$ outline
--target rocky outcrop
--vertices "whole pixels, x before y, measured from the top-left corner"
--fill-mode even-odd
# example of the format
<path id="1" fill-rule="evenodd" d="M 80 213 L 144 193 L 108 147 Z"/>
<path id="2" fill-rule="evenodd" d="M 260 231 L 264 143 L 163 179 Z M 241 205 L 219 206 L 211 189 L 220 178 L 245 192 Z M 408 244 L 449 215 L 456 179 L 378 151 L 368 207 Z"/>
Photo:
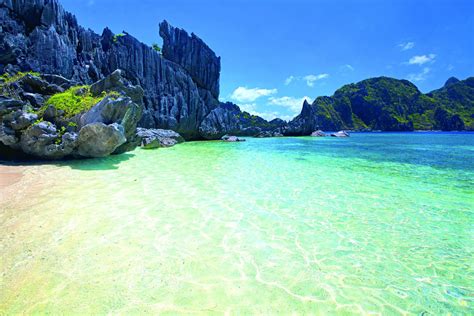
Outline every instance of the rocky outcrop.
<path id="1" fill-rule="evenodd" d="M 183 137 L 177 133 L 173 131 L 169 130 L 155 129 L 151 129 L 137 128 L 137 137 L 140 141 L 141 147 L 148 149 L 152 149 L 164 147 L 171 147 L 177 144 L 185 141 Z"/>
<path id="2" fill-rule="evenodd" d="M 172 27 L 166 20 L 159 24 L 160 35 L 163 39 L 163 56 L 167 59 L 180 65 L 188 72 L 199 87 L 210 92 L 216 100 L 219 96 L 219 81 L 221 66 L 219 57 L 198 37 L 193 32 L 190 36 L 185 30 Z"/>
<path id="3" fill-rule="evenodd" d="M 55 90 L 44 87 L 59 86 L 44 79 L 58 80 L 58 78 L 49 76 L 40 77 L 34 74 L 26 74 L 18 76 L 1 86 L 2 90 L 15 98 L 0 97 L 0 149 L 10 148 L 9 156 L 15 157 L 14 151 L 21 157 L 25 154 L 31 157 L 51 160 L 76 157 L 88 158 L 93 157 L 102 157 L 123 152 L 134 149 L 140 142 L 136 135 L 137 125 L 141 118 L 144 106 L 136 103 L 131 99 L 142 89 L 134 89 L 127 81 L 120 79 L 118 86 L 108 85 L 94 91 L 99 95 L 105 95 L 98 103 L 87 109 L 70 117 L 62 110 L 44 101 L 50 99 Z M 81 95 L 85 94 L 86 88 L 77 88 Z M 111 78 L 103 79 L 112 83 Z M 122 89 L 125 84 L 128 89 Z M 64 91 L 61 87 L 58 91 Z"/>

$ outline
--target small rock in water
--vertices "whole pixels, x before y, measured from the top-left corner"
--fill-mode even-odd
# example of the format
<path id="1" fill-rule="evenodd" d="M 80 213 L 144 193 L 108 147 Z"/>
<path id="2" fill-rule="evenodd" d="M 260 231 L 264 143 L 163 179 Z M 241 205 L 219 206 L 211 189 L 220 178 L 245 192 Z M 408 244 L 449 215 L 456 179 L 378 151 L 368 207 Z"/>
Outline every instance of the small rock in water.
<path id="1" fill-rule="evenodd" d="M 222 137 L 222 140 L 226 142 L 242 142 L 246 141 L 245 139 L 241 139 L 236 136 L 232 136 L 226 135 Z"/>
<path id="2" fill-rule="evenodd" d="M 326 137 L 326 134 L 321 130 L 316 130 L 318 131 L 314 131 L 311 135 L 311 137 Z"/>
<path id="3" fill-rule="evenodd" d="M 339 132 L 331 134 L 331 137 L 336 137 L 341 138 L 346 137 L 350 137 L 350 134 L 345 131 L 339 131 Z"/>

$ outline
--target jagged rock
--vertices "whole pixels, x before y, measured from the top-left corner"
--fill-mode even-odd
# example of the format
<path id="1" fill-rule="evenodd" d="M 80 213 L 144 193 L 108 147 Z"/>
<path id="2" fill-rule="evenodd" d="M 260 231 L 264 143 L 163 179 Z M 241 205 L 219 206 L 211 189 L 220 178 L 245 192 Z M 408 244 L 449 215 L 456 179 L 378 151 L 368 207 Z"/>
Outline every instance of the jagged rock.
<path id="1" fill-rule="evenodd" d="M 34 123 L 38 118 L 37 114 L 20 111 L 21 112 L 17 112 L 17 114 L 14 119 L 10 124 L 14 130 L 22 130 L 28 127 Z"/>
<path id="2" fill-rule="evenodd" d="M 21 101 L 3 96 L 0 95 L 0 116 L 1 116 L 12 111 L 20 109 L 24 106 L 24 103 Z"/>
<path id="3" fill-rule="evenodd" d="M 44 99 L 42 95 L 38 93 L 31 93 L 25 92 L 23 93 L 22 94 L 22 98 L 29 102 L 33 107 L 38 108 L 39 108 L 44 105 L 45 100 Z"/>
<path id="4" fill-rule="evenodd" d="M 19 141 L 20 140 L 16 137 L 15 132 L 13 129 L 8 127 L 4 124 L 0 124 L 0 142 L 4 144 L 6 146 L 17 147 L 15 146 Z"/>
<path id="5" fill-rule="evenodd" d="M 345 131 L 338 131 L 340 132 L 333 133 L 332 132 L 331 137 L 337 137 L 339 138 L 350 137 L 350 134 Z"/>
<path id="6" fill-rule="evenodd" d="M 137 128 L 137 138 L 140 138 L 141 146 L 146 149 L 150 149 L 164 147 L 170 147 L 176 144 L 184 142 L 184 138 L 176 132 L 169 130 L 155 129 L 151 129 Z"/>
<path id="7" fill-rule="evenodd" d="M 69 80 L 63 77 L 63 76 L 52 74 L 43 74 L 42 77 L 44 80 L 51 84 L 58 86 L 63 89 L 69 89 L 70 87 L 79 85 L 79 83 L 75 81 Z"/>
<path id="8" fill-rule="evenodd" d="M 316 130 L 318 131 L 314 131 L 311 135 L 313 137 L 324 137 L 327 135 L 321 130 Z"/>
<path id="9" fill-rule="evenodd" d="M 199 87 L 208 90 L 214 98 L 218 99 L 219 95 L 219 80 L 221 67 L 220 62 L 220 57 L 217 57 L 213 51 L 198 37 L 193 32 L 190 37 L 187 32 L 181 29 L 175 28 L 169 25 L 168 21 L 163 21 L 160 25 L 160 35 L 163 39 L 163 56 L 167 59 L 172 61 L 180 65 L 188 72 Z"/>
<path id="10" fill-rule="evenodd" d="M 118 147 L 126 142 L 126 138 L 124 132 L 124 128 L 119 124 L 115 123 L 108 125 L 101 123 L 92 123 L 81 128 L 79 134 L 77 142 L 77 153 L 83 157 L 93 157 L 91 158 L 105 157 L 113 153 Z"/>
<path id="11" fill-rule="evenodd" d="M 132 99 L 132 101 L 138 104 L 142 104 L 143 102 L 144 90 L 139 86 L 135 86 L 131 85 L 129 81 L 124 79 L 121 70 L 117 69 L 104 79 L 98 81 L 92 85 L 91 84 L 90 90 L 93 95 L 98 96 L 104 92 L 115 91 L 126 95 Z"/>
<path id="12" fill-rule="evenodd" d="M 44 159 L 61 159 L 71 154 L 76 147 L 77 139 L 77 135 L 72 133 L 66 133 L 61 136 L 57 131 L 56 127 L 51 122 L 39 122 L 41 123 L 34 124 L 23 133 L 21 137 L 20 146 L 24 153 Z"/>
<path id="13" fill-rule="evenodd" d="M 236 136 L 232 136 L 226 135 L 222 137 L 222 140 L 226 142 L 244 142 L 247 140 L 239 138 Z"/>
<path id="14" fill-rule="evenodd" d="M 50 84 L 46 81 L 37 76 L 31 74 L 27 74 L 27 75 L 18 80 L 18 84 L 22 89 L 22 91 L 29 93 L 39 93 L 47 95 L 51 95 L 65 91 L 64 89 L 54 84 Z"/>

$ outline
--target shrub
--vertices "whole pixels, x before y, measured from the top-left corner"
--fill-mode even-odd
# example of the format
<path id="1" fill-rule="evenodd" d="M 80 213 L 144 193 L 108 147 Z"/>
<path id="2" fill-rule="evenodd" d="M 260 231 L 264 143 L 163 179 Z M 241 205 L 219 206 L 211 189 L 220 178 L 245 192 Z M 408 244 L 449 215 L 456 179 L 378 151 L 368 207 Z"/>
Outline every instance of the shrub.
<path id="1" fill-rule="evenodd" d="M 125 34 L 121 33 L 114 35 L 113 38 L 113 42 L 116 43 L 118 42 L 118 39 L 125 36 Z"/>
<path id="2" fill-rule="evenodd" d="M 161 49 L 159 45 L 155 43 L 154 44 L 153 42 L 152 47 L 156 52 L 160 53 L 161 51 Z"/>
<path id="3" fill-rule="evenodd" d="M 90 92 L 90 86 L 75 86 L 61 93 L 57 93 L 49 98 L 46 103 L 40 111 L 40 112 L 44 113 L 44 110 L 49 106 L 54 106 L 58 110 L 64 111 L 65 118 L 70 118 L 80 113 L 88 111 L 91 108 L 96 104 L 105 98 L 108 94 L 103 94 L 97 97 L 93 96 Z M 115 92 L 110 94 L 112 95 L 119 94 Z"/>
<path id="4" fill-rule="evenodd" d="M 11 88 L 11 84 L 12 84 L 18 81 L 24 77 L 28 75 L 37 76 L 35 77 L 40 77 L 40 74 L 36 72 L 28 71 L 30 72 L 19 72 L 13 75 L 6 73 L 0 76 L 1 79 L 0 84 L 0 94 L 12 98 L 16 99 L 20 99 L 16 91 L 15 93 L 15 89 Z"/>

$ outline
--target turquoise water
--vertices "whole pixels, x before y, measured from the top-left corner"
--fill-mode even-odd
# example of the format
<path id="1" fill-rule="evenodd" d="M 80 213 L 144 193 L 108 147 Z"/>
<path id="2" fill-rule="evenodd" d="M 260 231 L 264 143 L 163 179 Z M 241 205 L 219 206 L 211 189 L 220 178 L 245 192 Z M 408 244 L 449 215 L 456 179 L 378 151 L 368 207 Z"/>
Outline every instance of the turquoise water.
<path id="1" fill-rule="evenodd" d="M 187 313 L 208 314 L 299 314 L 468 315 L 474 312 L 474 134 L 382 133 L 378 134 L 355 134 L 349 139 L 319 138 L 292 138 L 250 139 L 245 143 L 195 142 L 153 151 L 139 150 L 123 155 L 101 159 L 25 167 L 23 179 L 6 190 L 0 203 L 0 274 L 0 314 L 32 313 L 99 314 Z"/>

